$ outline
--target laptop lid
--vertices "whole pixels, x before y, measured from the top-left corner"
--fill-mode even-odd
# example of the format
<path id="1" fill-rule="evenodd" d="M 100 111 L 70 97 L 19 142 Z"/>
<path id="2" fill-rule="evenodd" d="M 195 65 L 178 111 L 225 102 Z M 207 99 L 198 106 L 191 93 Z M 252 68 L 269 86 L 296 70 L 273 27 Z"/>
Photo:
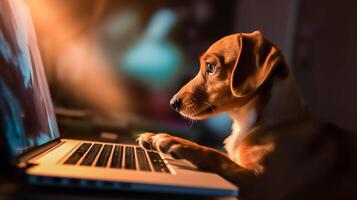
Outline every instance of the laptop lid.
<path id="1" fill-rule="evenodd" d="M 3 138 L 3 143 L 8 154 L 11 160 L 16 162 L 25 155 L 49 144 L 59 140 L 60 135 L 58 129 L 51 99 L 37 42 L 33 25 L 28 8 L 22 0 L 2 0 L 0 3 L 0 133 Z"/>

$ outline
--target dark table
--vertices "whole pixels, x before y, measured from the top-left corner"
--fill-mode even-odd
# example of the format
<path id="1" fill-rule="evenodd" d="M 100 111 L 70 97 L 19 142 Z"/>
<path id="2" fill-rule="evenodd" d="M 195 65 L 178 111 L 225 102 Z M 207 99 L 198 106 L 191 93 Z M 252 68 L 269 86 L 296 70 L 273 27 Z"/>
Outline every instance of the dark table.
<path id="1" fill-rule="evenodd" d="M 227 197 L 218 197 L 196 196 L 179 195 L 169 194 L 134 192 L 114 191 L 86 189 L 64 188 L 55 187 L 33 186 L 27 184 L 20 181 L 8 181 L 0 183 L 0 199 L 3 200 L 100 200 L 142 200 L 146 199 L 169 200 L 195 199 L 206 200 L 232 200 L 237 198 Z"/>

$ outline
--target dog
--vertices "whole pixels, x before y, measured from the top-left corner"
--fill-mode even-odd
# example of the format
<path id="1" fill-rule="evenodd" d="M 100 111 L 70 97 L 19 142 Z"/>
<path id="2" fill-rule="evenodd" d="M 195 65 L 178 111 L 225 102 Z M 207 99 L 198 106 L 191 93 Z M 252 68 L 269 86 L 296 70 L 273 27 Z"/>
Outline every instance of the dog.
<path id="1" fill-rule="evenodd" d="M 352 184 L 357 182 L 357 135 L 330 123 L 324 122 L 314 115 L 307 109 L 301 96 L 296 82 L 280 50 L 266 39 L 259 31 L 249 33 L 240 33 L 227 36 L 214 43 L 200 58 L 200 69 L 198 74 L 178 91 L 170 101 L 170 105 L 183 116 L 195 120 L 205 119 L 226 111 L 233 120 L 232 131 L 224 143 L 227 153 L 203 146 L 187 140 L 164 133 L 146 133 L 139 136 L 138 141 L 141 146 L 147 149 L 153 148 L 164 153 L 170 154 L 174 158 L 188 160 L 200 169 L 217 173 L 238 186 L 240 190 L 239 199 L 272 199 L 276 200 L 285 199 L 357 199 L 357 191 Z"/>

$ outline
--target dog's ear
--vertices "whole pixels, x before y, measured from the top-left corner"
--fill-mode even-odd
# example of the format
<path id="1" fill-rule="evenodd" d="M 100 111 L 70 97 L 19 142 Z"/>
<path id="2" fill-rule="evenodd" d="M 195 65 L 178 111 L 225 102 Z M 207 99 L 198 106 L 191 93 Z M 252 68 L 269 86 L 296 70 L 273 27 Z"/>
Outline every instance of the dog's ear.
<path id="1" fill-rule="evenodd" d="M 279 50 L 262 36 L 262 35 L 259 31 L 255 31 L 255 32 L 247 34 L 246 33 L 238 34 L 237 39 L 238 53 L 236 58 L 235 65 L 232 72 L 231 81 L 231 90 L 234 96 L 239 97 L 243 97 L 248 95 L 252 93 L 258 89 L 267 79 L 272 71 L 278 64 L 281 57 L 281 54 Z"/>

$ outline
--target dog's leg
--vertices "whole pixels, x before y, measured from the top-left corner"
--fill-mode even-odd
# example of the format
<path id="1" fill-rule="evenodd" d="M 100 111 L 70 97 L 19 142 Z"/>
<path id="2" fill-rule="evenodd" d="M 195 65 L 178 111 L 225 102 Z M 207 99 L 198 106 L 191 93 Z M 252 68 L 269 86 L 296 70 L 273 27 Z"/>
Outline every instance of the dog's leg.
<path id="1" fill-rule="evenodd" d="M 224 160 L 232 162 L 225 154 L 217 150 L 207 147 L 198 144 L 178 137 L 175 137 L 165 133 L 160 133 L 156 134 L 152 133 L 146 133 L 141 135 L 137 140 L 140 146 L 144 148 L 149 150 L 154 149 L 166 154 L 170 154 L 173 158 L 180 159 L 185 159 L 189 161 L 201 169 L 212 170 L 211 168 L 217 168 L 217 160 L 214 159 Z"/>
<path id="2" fill-rule="evenodd" d="M 234 184 L 238 185 L 241 189 L 245 188 L 249 188 L 249 191 L 257 186 L 255 182 L 258 176 L 252 171 L 242 167 L 230 159 L 223 153 L 217 150 L 208 147 L 202 146 L 193 142 L 177 137 L 172 136 L 168 134 L 162 133 L 157 134 L 151 133 L 146 133 L 141 135 L 138 139 L 139 144 L 146 149 L 154 149 L 159 151 L 165 153 L 172 155 L 175 159 L 185 159 L 189 161 L 200 169 L 217 173 L 218 174 L 230 181 Z"/>

